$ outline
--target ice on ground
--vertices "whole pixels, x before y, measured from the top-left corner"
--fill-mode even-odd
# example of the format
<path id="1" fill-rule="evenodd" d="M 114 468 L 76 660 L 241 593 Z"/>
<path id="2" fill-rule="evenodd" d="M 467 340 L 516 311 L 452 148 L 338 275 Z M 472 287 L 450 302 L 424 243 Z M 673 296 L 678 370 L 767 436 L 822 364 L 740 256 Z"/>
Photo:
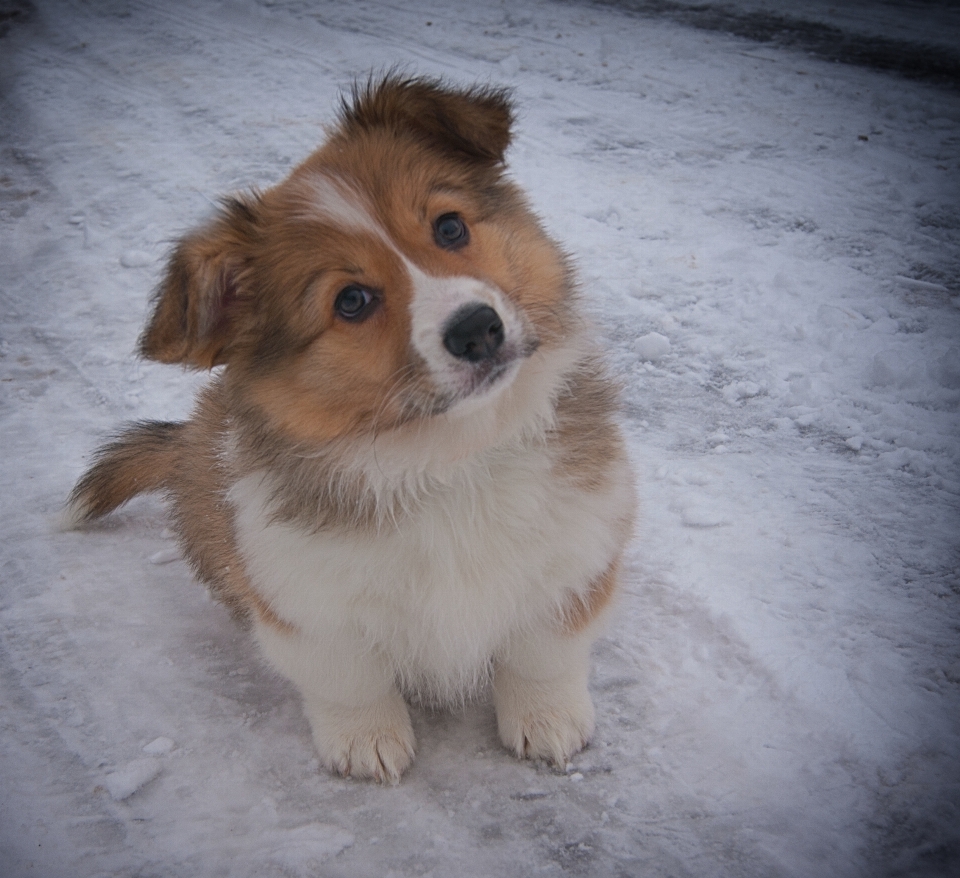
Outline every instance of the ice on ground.
<path id="1" fill-rule="evenodd" d="M 104 785 L 112 798 L 118 801 L 127 799 L 146 785 L 158 777 L 162 770 L 162 765 L 159 760 L 152 758 L 135 759 L 122 767 L 107 774 L 104 779 Z"/>
<path id="2" fill-rule="evenodd" d="M 182 555 L 179 549 L 175 545 L 158 551 L 149 556 L 150 563 L 157 565 L 167 564 L 180 559 Z"/>
<path id="3" fill-rule="evenodd" d="M 142 747 L 143 752 L 153 756 L 165 755 L 171 752 L 175 747 L 175 742 L 171 739 L 163 735 L 152 740 Z"/>

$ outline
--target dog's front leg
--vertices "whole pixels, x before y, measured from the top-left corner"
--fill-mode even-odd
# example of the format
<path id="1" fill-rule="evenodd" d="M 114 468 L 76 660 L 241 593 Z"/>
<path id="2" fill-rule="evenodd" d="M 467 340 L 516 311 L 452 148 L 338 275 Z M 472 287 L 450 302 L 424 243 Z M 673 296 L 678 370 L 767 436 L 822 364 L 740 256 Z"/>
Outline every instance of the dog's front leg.
<path id="1" fill-rule="evenodd" d="M 263 652 L 275 667 L 300 689 L 318 755 L 327 767 L 345 776 L 371 777 L 381 782 L 397 783 L 414 756 L 415 740 L 407 707 L 395 684 L 392 671 L 382 656 L 349 631 L 339 628 L 313 634 L 285 630 L 263 622 L 255 624 L 255 632 Z"/>
<path id="2" fill-rule="evenodd" d="M 544 758 L 562 768 L 570 757 L 585 746 L 594 731 L 594 710 L 588 689 L 591 643 L 596 634 L 592 627 L 573 634 L 547 626 L 539 631 L 526 631 L 514 638 L 497 660 L 493 688 L 499 735 L 504 745 L 519 757 Z"/>

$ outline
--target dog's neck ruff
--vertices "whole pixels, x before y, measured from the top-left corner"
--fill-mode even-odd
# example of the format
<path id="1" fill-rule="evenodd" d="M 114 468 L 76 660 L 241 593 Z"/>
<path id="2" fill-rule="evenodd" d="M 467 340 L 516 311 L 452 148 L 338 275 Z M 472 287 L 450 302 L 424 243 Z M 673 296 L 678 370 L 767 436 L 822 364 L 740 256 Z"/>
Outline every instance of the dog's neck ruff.
<path id="1" fill-rule="evenodd" d="M 240 426 L 229 427 L 224 434 L 220 456 L 232 473 L 232 482 L 259 472 L 271 495 L 270 516 L 312 530 L 362 526 L 380 531 L 417 512 L 436 492 L 465 487 L 503 455 L 541 448 L 549 432 L 555 428 L 555 405 L 586 354 L 581 341 L 537 353 L 525 360 L 510 384 L 482 404 L 456 407 L 442 414 L 423 418 L 386 431 L 342 438 L 316 447 L 274 442 L 266 453 L 262 442 L 251 442 Z"/>

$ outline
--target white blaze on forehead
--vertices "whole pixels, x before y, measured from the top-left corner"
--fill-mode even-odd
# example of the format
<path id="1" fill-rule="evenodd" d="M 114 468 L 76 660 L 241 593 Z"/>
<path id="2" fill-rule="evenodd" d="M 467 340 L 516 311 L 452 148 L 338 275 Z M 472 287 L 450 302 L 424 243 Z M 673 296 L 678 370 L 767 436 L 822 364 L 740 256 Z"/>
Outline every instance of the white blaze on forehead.
<path id="1" fill-rule="evenodd" d="M 311 218 L 318 218 L 349 231 L 364 231 L 372 234 L 396 249 L 386 231 L 374 217 L 364 196 L 347 182 L 325 174 L 315 174 L 309 178 L 308 184 L 311 191 Z"/>

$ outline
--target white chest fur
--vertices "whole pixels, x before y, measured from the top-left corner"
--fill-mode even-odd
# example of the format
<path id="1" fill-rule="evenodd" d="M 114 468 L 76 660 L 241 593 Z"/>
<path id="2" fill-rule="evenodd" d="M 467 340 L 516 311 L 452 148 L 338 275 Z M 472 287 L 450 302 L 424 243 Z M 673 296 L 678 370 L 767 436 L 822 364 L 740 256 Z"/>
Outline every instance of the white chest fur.
<path id="1" fill-rule="evenodd" d="M 582 593 L 609 564 L 619 547 L 614 522 L 629 499 L 620 496 L 629 480 L 612 479 L 610 491 L 587 493 L 553 475 L 551 457 L 546 447 L 526 444 L 484 453 L 453 469 L 420 497 L 417 510 L 378 530 L 342 530 L 312 533 L 296 526 L 271 520 L 269 476 L 259 473 L 242 478 L 231 491 L 240 548 L 254 585 L 281 617 L 311 634 L 350 627 L 387 657 L 406 686 L 445 699 L 482 681 L 490 660 L 508 640 L 557 616 L 570 592 Z"/>

